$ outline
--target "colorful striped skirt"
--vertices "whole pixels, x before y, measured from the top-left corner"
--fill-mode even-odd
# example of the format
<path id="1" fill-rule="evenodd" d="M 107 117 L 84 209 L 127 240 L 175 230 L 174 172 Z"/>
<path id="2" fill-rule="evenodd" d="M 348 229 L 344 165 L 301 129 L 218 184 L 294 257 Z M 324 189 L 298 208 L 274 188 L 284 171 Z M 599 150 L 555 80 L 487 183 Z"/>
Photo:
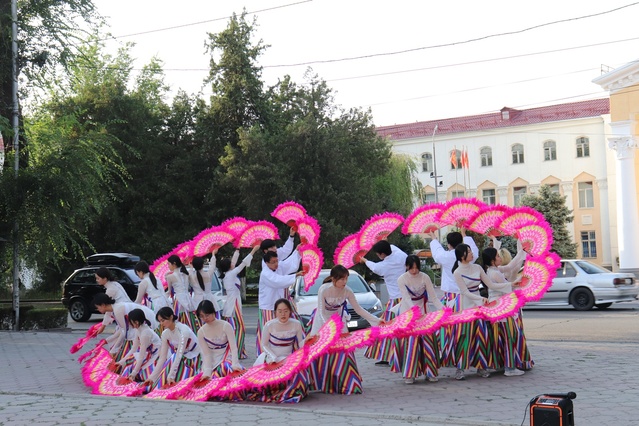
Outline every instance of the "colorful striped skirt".
<path id="1" fill-rule="evenodd" d="M 392 340 L 390 364 L 392 372 L 401 373 L 403 378 L 416 378 L 423 375 L 430 377 L 437 377 L 439 368 L 439 346 L 438 337 L 435 333 L 430 335 L 411 336 L 404 338 L 397 338 Z"/>
<path id="2" fill-rule="evenodd" d="M 119 362 L 131 349 L 133 345 L 133 341 L 131 340 L 124 340 L 124 342 L 114 355 L 113 357 L 115 362 Z"/>
<path id="3" fill-rule="evenodd" d="M 247 391 L 245 396 L 246 400 L 259 402 L 282 403 L 298 403 L 308 395 L 309 387 L 309 379 L 307 371 L 301 371 L 295 375 L 287 382 L 276 385 L 269 386 L 259 389 Z"/>
<path id="4" fill-rule="evenodd" d="M 526 370 L 533 368 L 534 364 L 529 351 L 523 329 L 523 323 L 521 319 L 521 314 L 516 317 L 509 317 L 502 321 L 497 322 L 493 324 L 494 339 L 497 350 L 497 364 L 499 368 L 516 368 Z"/>
<path id="5" fill-rule="evenodd" d="M 159 354 L 159 350 L 156 349 L 155 352 L 147 351 L 144 359 L 142 363 L 141 367 L 134 380 L 139 382 L 143 382 L 147 380 L 151 375 L 153 371 L 155 364 Z M 122 370 L 120 374 L 124 377 L 128 377 L 134 369 L 135 365 L 135 357 L 128 359 Z"/>
<path id="6" fill-rule="evenodd" d="M 354 352 L 346 353 L 332 353 L 321 356 L 312 362 L 308 369 L 310 381 L 310 389 L 319 391 L 330 394 L 361 394 L 363 390 L 362 387 L 362 378 L 358 370 Z"/>
<path id="7" fill-rule="evenodd" d="M 482 369 L 498 369 L 498 356 L 497 351 L 498 347 L 495 343 L 496 339 L 493 326 L 489 321 L 483 320 L 477 320 L 472 322 L 473 326 L 473 334 L 471 335 L 470 348 L 471 366 Z"/>
<path id="8" fill-rule="evenodd" d="M 270 310 L 265 310 L 259 309 L 258 314 L 258 318 L 256 334 L 256 355 L 259 356 L 262 352 L 261 344 L 262 336 L 262 330 L 265 324 L 269 321 L 275 318 L 274 311 Z"/>
<path id="9" fill-rule="evenodd" d="M 375 341 L 372 345 L 368 347 L 365 353 L 365 358 L 374 359 L 378 361 L 390 362 L 391 352 L 391 347 L 392 339 L 380 339 Z M 395 305 L 400 303 L 402 299 L 398 298 L 396 299 L 391 299 L 387 302 L 383 317 L 384 321 L 388 322 L 396 316 L 391 310 Z"/>
<path id="10" fill-rule="evenodd" d="M 175 382 L 178 382 L 187 378 L 195 376 L 201 369 L 200 355 L 194 358 L 188 358 L 182 357 L 179 361 L 175 359 L 177 353 L 173 353 L 167 360 L 162 367 L 162 371 L 155 386 L 163 387 L 168 384 L 168 376 L 174 362 L 180 362 L 175 376 Z"/>
<path id="11" fill-rule="evenodd" d="M 450 364 L 451 360 L 455 359 L 455 344 L 454 335 L 455 333 L 454 326 L 445 326 L 440 331 L 440 341 L 442 365 L 445 365 L 443 360 L 446 360 L 446 364 Z M 456 293 L 450 293 L 446 292 L 441 300 L 442 304 L 448 307 L 454 312 L 461 312 L 461 297 Z"/>
<path id="12" fill-rule="evenodd" d="M 248 358 L 245 346 L 245 325 L 242 314 L 240 312 L 241 310 L 240 301 L 236 299 L 235 306 L 233 316 L 223 318 L 233 327 L 238 349 L 238 355 L 239 359 L 244 359 Z"/>

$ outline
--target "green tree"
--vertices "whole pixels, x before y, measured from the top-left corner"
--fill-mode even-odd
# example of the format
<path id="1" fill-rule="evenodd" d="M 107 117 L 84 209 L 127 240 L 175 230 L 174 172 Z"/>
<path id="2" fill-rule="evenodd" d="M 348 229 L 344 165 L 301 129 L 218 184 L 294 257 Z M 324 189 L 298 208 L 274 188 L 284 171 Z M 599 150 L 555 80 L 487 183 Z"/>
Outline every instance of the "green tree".
<path id="1" fill-rule="evenodd" d="M 552 229 L 553 237 L 553 244 L 551 250 L 558 254 L 561 258 L 574 258 L 577 256 L 576 245 L 572 240 L 567 225 L 573 221 L 572 211 L 568 209 L 565 202 L 567 196 L 562 196 L 558 193 L 551 190 L 550 186 L 546 185 L 542 185 L 538 193 L 534 195 L 527 195 L 522 198 L 522 205 L 528 206 L 542 213 Z"/>

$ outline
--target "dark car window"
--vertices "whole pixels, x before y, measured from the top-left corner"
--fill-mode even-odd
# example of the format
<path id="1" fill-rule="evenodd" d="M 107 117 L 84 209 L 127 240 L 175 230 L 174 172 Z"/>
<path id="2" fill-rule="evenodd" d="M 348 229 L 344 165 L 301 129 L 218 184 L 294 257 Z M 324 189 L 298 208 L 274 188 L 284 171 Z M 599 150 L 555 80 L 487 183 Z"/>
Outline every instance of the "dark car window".
<path id="1" fill-rule="evenodd" d="M 557 278 L 566 278 L 575 277 L 576 275 L 576 271 L 574 267 L 568 263 L 566 262 L 562 262 L 562 266 L 557 270 Z"/>
<path id="2" fill-rule="evenodd" d="M 609 273 L 610 271 L 591 263 L 587 261 L 576 261 L 577 265 L 585 272 L 588 274 L 596 274 Z"/>
<path id="3" fill-rule="evenodd" d="M 365 293 L 369 291 L 369 290 L 362 278 L 355 274 L 351 274 L 348 278 L 347 285 L 355 293 Z M 317 295 L 320 288 L 324 280 L 329 274 L 320 274 L 313 285 L 306 291 L 304 290 L 303 285 L 300 288 L 300 296 Z"/>
<path id="4" fill-rule="evenodd" d="M 72 277 L 70 282 L 73 284 L 80 284 L 84 285 L 91 284 L 95 284 L 97 285 L 95 277 L 95 272 L 92 268 L 91 270 L 83 270 L 79 271 Z"/>
<path id="5" fill-rule="evenodd" d="M 121 284 L 129 284 L 131 281 L 130 277 L 122 270 L 118 269 L 111 269 L 112 268 L 109 269 L 112 275 L 113 279 L 113 281 L 117 281 Z"/>
<path id="6" fill-rule="evenodd" d="M 222 288 L 219 278 L 215 272 L 212 276 L 212 280 L 211 291 L 213 292 L 217 292 L 221 290 Z"/>

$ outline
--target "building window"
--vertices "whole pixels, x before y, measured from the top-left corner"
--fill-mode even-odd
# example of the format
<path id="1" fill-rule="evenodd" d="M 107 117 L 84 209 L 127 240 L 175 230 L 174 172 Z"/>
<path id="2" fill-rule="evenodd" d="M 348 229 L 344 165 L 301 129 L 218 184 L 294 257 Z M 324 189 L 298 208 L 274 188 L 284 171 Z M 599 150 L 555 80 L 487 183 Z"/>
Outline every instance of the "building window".
<path id="1" fill-rule="evenodd" d="M 457 169 L 462 168 L 462 155 L 460 150 L 455 150 L 451 151 L 450 156 L 451 169 Z"/>
<path id="2" fill-rule="evenodd" d="M 492 149 L 489 147 L 484 147 L 480 149 L 481 162 L 481 166 L 484 167 L 492 166 Z"/>
<path id="3" fill-rule="evenodd" d="M 424 153 L 421 157 L 422 161 L 422 171 L 425 172 L 429 172 L 433 171 L 433 163 L 432 154 L 428 153 Z"/>
<path id="4" fill-rule="evenodd" d="M 559 194 L 560 192 L 559 184 L 552 184 L 548 185 L 549 188 L 551 193 L 555 193 Z"/>
<path id="5" fill-rule="evenodd" d="M 496 204 L 496 200 L 495 189 L 484 189 L 486 190 L 482 190 L 482 199 L 485 204 L 490 205 L 494 205 Z"/>
<path id="6" fill-rule="evenodd" d="M 436 198 L 435 193 L 423 193 L 422 196 L 422 200 L 423 204 L 429 204 L 434 203 L 436 202 Z"/>
<path id="7" fill-rule="evenodd" d="M 519 164 L 524 163 L 524 148 L 522 144 L 516 144 L 512 146 L 512 158 L 513 164 Z"/>
<path id="8" fill-rule="evenodd" d="M 583 258 L 597 258 L 596 244 L 595 231 L 581 231 L 582 255 Z"/>
<path id="9" fill-rule="evenodd" d="M 579 204 L 579 208 L 594 208 L 594 203 L 593 182 L 578 182 Z"/>
<path id="10" fill-rule="evenodd" d="M 586 137 L 581 137 L 576 140 L 577 157 L 579 158 L 584 157 L 589 157 L 590 153 L 589 152 L 589 139 Z"/>
<path id="11" fill-rule="evenodd" d="M 465 191 L 451 191 L 451 199 L 460 198 L 466 197 L 465 196 Z"/>
<path id="12" fill-rule="evenodd" d="M 525 187 L 514 187 L 513 190 L 513 196 L 514 206 L 520 206 L 521 204 L 521 198 L 525 195 L 527 191 L 527 187 L 523 186 Z"/>
<path id="13" fill-rule="evenodd" d="M 554 141 L 547 141 L 545 142 L 544 143 L 544 161 L 548 161 L 555 160 L 557 159 L 556 148 L 556 142 Z"/>

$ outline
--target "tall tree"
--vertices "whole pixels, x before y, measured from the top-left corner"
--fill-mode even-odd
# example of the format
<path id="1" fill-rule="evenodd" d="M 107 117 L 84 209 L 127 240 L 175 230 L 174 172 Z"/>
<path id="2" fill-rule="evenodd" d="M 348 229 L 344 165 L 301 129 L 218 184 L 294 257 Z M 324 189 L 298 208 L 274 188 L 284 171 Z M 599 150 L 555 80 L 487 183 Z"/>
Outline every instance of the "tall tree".
<path id="1" fill-rule="evenodd" d="M 551 250 L 558 254 L 561 258 L 574 258 L 577 256 L 576 243 L 573 243 L 567 225 L 573 221 L 572 211 L 567 208 L 565 201 L 567 196 L 562 196 L 558 193 L 551 190 L 550 186 L 546 185 L 542 185 L 538 193 L 534 195 L 527 195 L 523 197 L 521 201 L 523 205 L 531 207 L 543 214 L 552 229 L 553 235 L 553 244 Z"/>

